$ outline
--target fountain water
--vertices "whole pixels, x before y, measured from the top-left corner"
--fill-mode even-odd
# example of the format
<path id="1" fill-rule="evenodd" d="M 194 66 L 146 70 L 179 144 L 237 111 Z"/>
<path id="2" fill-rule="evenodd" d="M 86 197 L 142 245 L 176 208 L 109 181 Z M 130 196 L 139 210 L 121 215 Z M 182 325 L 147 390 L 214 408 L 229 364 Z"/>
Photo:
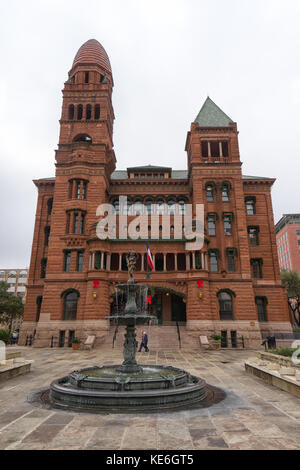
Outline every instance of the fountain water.
<path id="1" fill-rule="evenodd" d="M 135 252 L 131 251 L 127 256 L 129 279 L 127 283 L 117 285 L 117 299 L 125 295 L 126 301 L 124 309 L 109 317 L 122 325 L 126 325 L 126 330 L 123 353 L 124 360 L 121 365 L 97 366 L 74 371 L 68 376 L 59 379 L 52 382 L 50 388 L 50 400 L 53 406 L 66 409 L 93 411 L 109 410 L 111 412 L 126 411 L 153 410 L 186 406 L 204 400 L 206 396 L 206 384 L 204 380 L 191 375 L 186 371 L 170 366 L 138 365 L 136 359 L 137 344 L 136 339 L 136 324 L 148 324 L 154 317 L 147 314 L 146 300 L 147 286 L 137 283 L 134 277 L 136 258 Z"/>

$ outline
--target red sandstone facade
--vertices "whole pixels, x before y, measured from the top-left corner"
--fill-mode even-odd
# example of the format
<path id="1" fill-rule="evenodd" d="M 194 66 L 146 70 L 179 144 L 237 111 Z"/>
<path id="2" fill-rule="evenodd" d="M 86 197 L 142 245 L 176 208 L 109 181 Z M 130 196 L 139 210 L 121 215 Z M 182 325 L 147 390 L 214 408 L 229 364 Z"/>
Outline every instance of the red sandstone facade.
<path id="1" fill-rule="evenodd" d="M 159 324 L 168 325 L 178 321 L 192 335 L 222 333 L 223 340 L 243 336 L 247 346 L 260 345 L 262 335 L 278 331 L 291 331 L 285 293 L 280 278 L 270 190 L 274 180 L 270 178 L 242 176 L 237 125 L 208 98 L 186 136 L 187 170 L 175 171 L 170 168 L 149 166 L 130 168 L 125 171 L 115 171 L 116 160 L 113 148 L 113 129 L 114 113 L 112 105 L 113 78 L 107 54 L 97 41 L 91 39 L 79 49 L 64 87 L 59 143 L 56 153 L 56 176 L 33 181 L 38 189 L 38 197 L 24 320 L 19 342 L 23 345 L 27 334 L 35 334 L 35 347 L 50 347 L 51 337 L 60 338 L 66 345 L 71 335 L 85 339 L 87 335 L 95 334 L 99 343 L 109 332 L 109 322 L 106 318 L 114 308 L 115 284 L 126 281 L 128 276 L 124 258 L 130 248 L 140 255 L 136 275 L 137 280 L 147 282 L 152 300 L 151 311 L 157 315 Z M 205 204 L 205 243 L 200 252 L 186 252 L 184 240 L 148 240 L 154 258 L 155 270 L 151 272 L 151 278 L 145 281 L 147 267 L 145 258 L 146 241 L 99 240 L 96 235 L 96 208 L 103 202 L 115 202 L 120 195 L 126 195 L 131 204 L 152 203 L 152 210 L 156 211 L 156 205 L 173 201 L 183 204 Z M 94 287 L 94 280 L 99 280 L 98 287 Z"/>

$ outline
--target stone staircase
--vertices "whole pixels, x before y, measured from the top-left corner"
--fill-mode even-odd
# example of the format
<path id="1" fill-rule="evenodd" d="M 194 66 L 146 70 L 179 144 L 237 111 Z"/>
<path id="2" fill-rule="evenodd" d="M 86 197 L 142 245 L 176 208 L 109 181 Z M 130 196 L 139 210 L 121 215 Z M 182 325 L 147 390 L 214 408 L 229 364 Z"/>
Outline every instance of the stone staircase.
<path id="1" fill-rule="evenodd" d="M 148 344 L 149 350 L 168 349 L 178 349 L 180 348 L 177 329 L 176 325 L 157 325 L 153 326 L 136 326 L 136 337 L 139 344 L 139 348 L 143 330 L 147 332 L 148 338 Z M 200 349 L 199 335 L 194 335 L 187 331 L 185 326 L 180 326 L 181 349 L 190 350 Z M 113 339 L 115 331 L 115 326 L 112 326 L 108 334 L 105 339 L 100 342 L 102 343 L 96 346 L 109 349 L 112 348 Z M 115 349 L 122 349 L 123 347 L 125 331 L 125 326 L 119 326 L 114 346 Z"/>

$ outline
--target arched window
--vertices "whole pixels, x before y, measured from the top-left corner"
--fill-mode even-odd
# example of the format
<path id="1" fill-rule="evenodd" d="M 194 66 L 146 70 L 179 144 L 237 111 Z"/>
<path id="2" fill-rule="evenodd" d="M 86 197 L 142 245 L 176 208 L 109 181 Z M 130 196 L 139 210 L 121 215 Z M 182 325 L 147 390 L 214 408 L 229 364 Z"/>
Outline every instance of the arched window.
<path id="1" fill-rule="evenodd" d="M 151 200 L 146 200 L 145 207 L 146 205 L 146 214 L 149 215 L 153 214 L 153 201 Z"/>
<path id="2" fill-rule="evenodd" d="M 142 201 L 139 200 L 134 202 L 133 211 L 133 215 L 142 215 L 143 211 L 143 206 Z"/>
<path id="3" fill-rule="evenodd" d="M 78 298 L 79 296 L 77 291 L 73 290 L 65 294 L 63 302 L 63 320 L 72 320 L 70 321 L 76 320 L 77 310 Z"/>
<path id="4" fill-rule="evenodd" d="M 225 202 L 229 201 L 229 184 L 227 183 L 223 183 L 222 188 L 222 201 Z"/>
<path id="5" fill-rule="evenodd" d="M 16 271 L 10 271 L 8 277 L 11 278 L 16 278 L 16 273 L 17 275 Z"/>
<path id="6" fill-rule="evenodd" d="M 97 120 L 100 118 L 100 105 L 98 104 L 95 105 L 94 114 L 94 119 Z"/>
<path id="7" fill-rule="evenodd" d="M 114 212 L 117 216 L 120 212 L 119 199 L 117 199 L 113 201 Z"/>
<path id="8" fill-rule="evenodd" d="M 206 200 L 209 202 L 213 202 L 214 200 L 214 185 L 211 183 L 207 183 L 205 187 L 206 193 Z"/>
<path id="9" fill-rule="evenodd" d="M 73 120 L 74 118 L 74 105 L 72 104 L 70 104 L 68 110 L 68 118 L 69 120 Z"/>
<path id="10" fill-rule="evenodd" d="M 79 134 L 75 136 L 73 140 L 75 142 L 79 142 L 92 143 L 92 139 L 89 135 L 85 134 Z"/>
<path id="11" fill-rule="evenodd" d="M 158 200 L 156 203 L 156 214 L 164 214 L 164 206 L 165 204 L 163 200 Z"/>
<path id="12" fill-rule="evenodd" d="M 170 214 L 175 215 L 176 213 L 176 205 L 175 200 L 171 199 L 170 200 L 169 199 L 167 203 L 168 209 L 168 214 Z"/>
<path id="13" fill-rule="evenodd" d="M 180 215 L 184 215 L 186 212 L 186 204 L 184 200 L 179 200 L 178 205 L 179 203 L 179 213 Z"/>
<path id="14" fill-rule="evenodd" d="M 53 202 L 53 198 L 49 198 L 47 202 L 47 209 L 48 215 L 51 215 L 52 214 Z"/>
<path id="15" fill-rule="evenodd" d="M 86 120 L 90 120 L 92 116 L 92 108 L 90 104 L 87 104 L 86 107 Z"/>
<path id="16" fill-rule="evenodd" d="M 218 294 L 220 320 L 232 320 L 234 319 L 233 312 L 233 303 L 231 294 L 229 292 L 225 292 L 223 291 Z"/>
<path id="17" fill-rule="evenodd" d="M 77 120 L 81 120 L 83 115 L 83 108 L 82 104 L 79 104 L 77 107 Z"/>

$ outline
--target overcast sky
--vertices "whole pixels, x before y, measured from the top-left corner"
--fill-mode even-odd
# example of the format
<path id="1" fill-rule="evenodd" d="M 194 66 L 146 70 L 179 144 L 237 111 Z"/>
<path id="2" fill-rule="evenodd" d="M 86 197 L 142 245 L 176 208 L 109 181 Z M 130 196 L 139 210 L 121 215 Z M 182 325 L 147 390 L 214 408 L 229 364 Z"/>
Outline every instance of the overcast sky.
<path id="1" fill-rule="evenodd" d="M 29 265 L 37 194 L 31 179 L 54 176 L 54 151 L 57 146 L 62 99 L 61 90 L 78 48 L 88 39 L 95 38 L 102 44 L 110 57 L 114 80 L 113 104 L 115 113 L 114 142 L 118 169 L 141 164 L 159 164 L 179 169 L 186 169 L 185 138 L 191 124 L 208 94 L 238 125 L 240 150 L 244 174 L 266 176 L 278 178 L 272 189 L 275 221 L 284 213 L 300 212 L 298 191 L 300 144 L 299 138 L 300 74 L 300 0 L 79 0 L 14 0 L 9 2 L 0 1 L 0 46 L 1 50 L 0 99 L 1 170 L 0 175 L 0 268 L 21 268 Z"/>

